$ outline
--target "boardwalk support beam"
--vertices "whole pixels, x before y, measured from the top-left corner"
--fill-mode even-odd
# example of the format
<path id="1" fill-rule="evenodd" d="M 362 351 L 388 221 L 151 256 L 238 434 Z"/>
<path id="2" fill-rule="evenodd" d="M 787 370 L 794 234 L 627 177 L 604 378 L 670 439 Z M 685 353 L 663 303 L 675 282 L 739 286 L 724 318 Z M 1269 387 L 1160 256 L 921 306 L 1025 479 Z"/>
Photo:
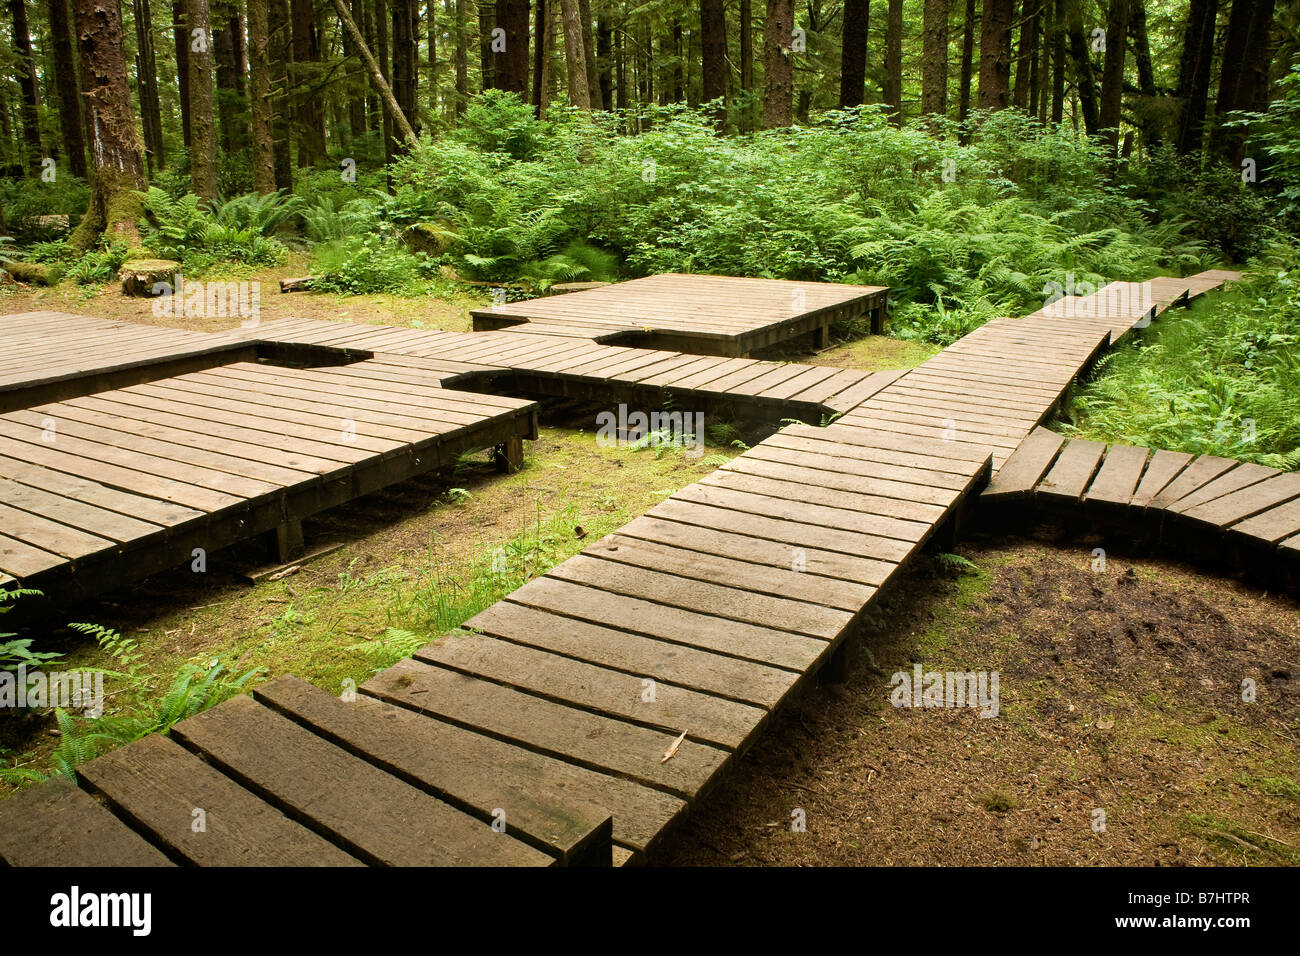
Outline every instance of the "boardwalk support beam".
<path id="1" fill-rule="evenodd" d="M 497 471 L 504 474 L 511 474 L 520 470 L 523 466 L 523 437 L 515 436 L 510 438 L 504 443 L 496 445 L 494 449 L 494 461 Z"/>

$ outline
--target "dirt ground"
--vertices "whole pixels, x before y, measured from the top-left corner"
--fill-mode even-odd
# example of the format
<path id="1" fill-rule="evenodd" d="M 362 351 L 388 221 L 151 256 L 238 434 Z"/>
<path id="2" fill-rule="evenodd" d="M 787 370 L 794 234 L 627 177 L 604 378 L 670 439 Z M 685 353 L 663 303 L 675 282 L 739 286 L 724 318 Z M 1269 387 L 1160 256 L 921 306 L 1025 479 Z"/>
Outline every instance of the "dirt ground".
<path id="1" fill-rule="evenodd" d="M 977 568 L 953 575 L 931 558 L 889 589 L 841 684 L 808 687 L 656 854 L 657 862 L 676 865 L 1156 865 L 1300 863 L 1300 606 L 1295 601 L 1155 557 L 1111 557 L 1104 573 L 1092 571 L 1091 540 L 1002 538 L 984 535 L 957 548 Z M 895 708 L 890 704 L 891 676 L 921 663 L 926 671 L 999 671 L 999 715 L 983 719 L 973 709 Z M 1255 702 L 1243 702 L 1242 680 L 1255 681 Z"/>
<path id="2" fill-rule="evenodd" d="M 379 295 L 346 296 L 320 293 L 280 293 L 279 279 L 306 273 L 307 262 L 293 260 L 273 268 L 214 274 L 204 278 L 255 281 L 260 295 L 260 321 L 267 322 L 285 318 L 301 318 L 421 327 L 454 331 L 470 331 L 468 310 L 490 301 L 489 293 L 467 286 L 448 292 L 447 297 Z M 28 311 L 57 311 L 199 331 L 219 331 L 239 326 L 239 318 L 184 316 L 179 318 L 154 316 L 151 299 L 122 296 L 118 282 L 97 286 L 78 286 L 68 281 L 53 287 L 16 285 L 0 286 L 0 313 L 9 314 Z"/>

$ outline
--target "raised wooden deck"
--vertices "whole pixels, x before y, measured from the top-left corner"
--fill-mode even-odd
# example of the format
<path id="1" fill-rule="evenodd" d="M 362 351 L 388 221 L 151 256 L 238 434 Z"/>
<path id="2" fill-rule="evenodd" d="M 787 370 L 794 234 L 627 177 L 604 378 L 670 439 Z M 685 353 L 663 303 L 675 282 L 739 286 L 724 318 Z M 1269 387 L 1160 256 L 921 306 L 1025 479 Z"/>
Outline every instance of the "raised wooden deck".
<path id="1" fill-rule="evenodd" d="M 1086 442 L 1071 451 L 1037 426 L 1117 332 L 1084 316 L 996 320 L 912 371 L 837 392 L 848 413 L 829 427 L 789 426 L 466 622 L 463 628 L 370 679 L 350 702 L 286 676 L 177 725 L 171 739 L 148 738 L 78 768 L 80 788 L 45 784 L 0 804 L 0 860 L 11 863 L 344 863 L 629 863 L 643 859 L 674 820 L 710 790 L 794 690 L 832 660 L 876 594 L 939 529 L 951 526 L 999 468 L 986 496 L 1077 491 L 1080 499 L 1143 494 L 1241 525 L 1266 516 L 1278 547 L 1290 547 L 1300 531 L 1293 476 L 1258 476 L 1253 466 L 1205 466 L 1112 450 L 1109 467 Z M 515 332 L 518 353 L 502 358 L 503 339 L 364 327 L 323 329 L 302 323 L 266 334 L 377 351 L 376 361 L 406 364 L 381 376 L 444 374 L 478 382 L 500 373 L 615 378 L 656 353 Z M 779 366 L 751 380 L 759 398 L 790 402 L 807 393 L 807 366 Z M 190 832 L 192 808 L 206 808 L 219 837 L 200 842 Z M 679 355 L 655 360 L 679 371 L 704 360 Z M 704 363 L 686 376 L 715 375 L 720 367 Z M 728 393 L 727 372 L 704 383 Z"/>
<path id="2" fill-rule="evenodd" d="M 872 332 L 881 332 L 888 289 L 832 283 L 738 278 L 687 274 L 662 274 L 589 290 L 507 304 L 472 312 L 475 331 L 505 330 L 564 335 L 696 354 L 738 357 L 812 333 L 818 348 L 824 342 L 826 330 L 833 322 L 862 317 L 870 319 Z"/>
<path id="3" fill-rule="evenodd" d="M 118 345 L 120 336 L 135 337 L 122 323 L 73 322 L 86 353 L 74 359 L 56 350 L 53 376 L 45 365 L 10 371 L 12 409 L 0 414 L 0 574 L 62 603 L 105 592 L 220 549 L 263 532 L 276 531 L 286 555 L 300 543 L 302 518 L 449 463 L 466 451 L 516 442 L 536 435 L 536 406 L 532 402 L 440 388 L 442 376 L 398 360 L 370 359 L 343 366 L 292 368 L 238 359 L 257 357 L 244 341 L 224 341 L 215 351 L 198 347 L 190 336 L 163 339 L 183 353 L 159 351 L 135 361 Z M 21 316 L 0 320 L 0 342 L 26 318 Z M 192 360 L 203 370 L 174 375 L 171 370 Z M 102 388 L 124 376 L 139 384 Z M 95 360 L 91 343 L 102 344 L 105 354 Z M 5 352 L 35 358 L 20 345 Z M 64 398 L 49 402 L 52 389 Z"/>
<path id="4" fill-rule="evenodd" d="M 444 373 L 444 386 L 542 396 L 562 396 L 657 407 L 670 394 L 679 408 L 690 402 L 692 411 L 724 410 L 768 418 L 803 417 L 812 421 L 842 413 L 896 379 L 901 371 L 871 372 L 808 365 L 599 344 L 586 339 L 521 332 L 454 333 L 373 325 L 351 325 L 315 320 L 287 320 L 265 324 L 247 333 L 265 345 L 311 345 L 383 355 L 388 360 L 416 360 Z"/>
<path id="5" fill-rule="evenodd" d="M 1300 582 L 1300 474 L 1227 458 L 1068 438 L 1040 427 L 1026 439 L 980 496 L 980 503 L 1002 517 L 1010 510 L 1025 516 L 1044 511 L 1077 515 L 1128 539 L 1171 546 L 1181 554 L 1243 568 L 1264 579 L 1291 588 Z"/>

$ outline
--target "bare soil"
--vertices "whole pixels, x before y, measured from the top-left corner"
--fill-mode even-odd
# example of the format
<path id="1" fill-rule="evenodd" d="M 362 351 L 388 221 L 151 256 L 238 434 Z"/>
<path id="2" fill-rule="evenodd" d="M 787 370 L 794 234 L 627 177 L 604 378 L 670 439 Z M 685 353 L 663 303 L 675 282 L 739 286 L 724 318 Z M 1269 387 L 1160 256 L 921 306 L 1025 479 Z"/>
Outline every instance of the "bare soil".
<path id="1" fill-rule="evenodd" d="M 1154 557 L 1111 558 L 1104 573 L 1092 571 L 1091 543 L 980 536 L 958 548 L 979 570 L 952 576 L 926 560 L 885 594 L 842 684 L 810 687 L 790 706 L 657 854 L 658 862 L 680 865 L 1091 865 L 1294 864 L 1300 862 L 1300 606 L 1293 600 Z M 999 671 L 1000 713 L 986 720 L 970 709 L 896 708 L 890 704 L 891 676 L 919 662 L 928 671 Z M 1243 702 L 1242 680 L 1255 681 L 1256 701 Z"/>

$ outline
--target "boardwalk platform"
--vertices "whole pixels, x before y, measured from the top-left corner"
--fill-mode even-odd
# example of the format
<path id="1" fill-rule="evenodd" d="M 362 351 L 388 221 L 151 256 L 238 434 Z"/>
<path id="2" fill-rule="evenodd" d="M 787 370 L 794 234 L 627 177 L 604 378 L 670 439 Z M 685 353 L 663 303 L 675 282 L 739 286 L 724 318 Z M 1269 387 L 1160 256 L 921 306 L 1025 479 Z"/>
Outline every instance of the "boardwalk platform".
<path id="1" fill-rule="evenodd" d="M 475 331 L 506 330 L 586 338 L 599 342 L 629 344 L 652 349 L 738 357 L 812 333 L 815 347 L 821 347 L 832 322 L 867 317 L 875 334 L 882 330 L 888 290 L 881 287 L 684 274 L 662 274 L 592 289 L 472 311 Z"/>
<path id="2" fill-rule="evenodd" d="M 227 341 L 214 352 L 180 341 L 184 354 L 158 352 L 145 360 L 116 364 L 121 323 L 75 323 L 81 340 L 104 343 L 106 359 L 60 357 L 57 377 L 38 369 L 27 387 L 14 371 L 9 394 L 16 407 L 0 414 L 0 582 L 14 581 L 65 602 L 103 593 L 170 567 L 187 564 L 238 541 L 274 531 L 285 558 L 301 546 L 301 521 L 307 516 L 455 461 L 464 451 L 515 444 L 536 435 L 536 406 L 532 402 L 440 388 L 441 376 L 397 360 L 369 359 L 344 366 L 293 368 L 237 359 L 249 353 L 247 343 Z M 197 361 L 202 370 L 169 375 L 177 363 Z M 125 374 L 138 384 L 101 388 Z M 91 369 L 82 376 L 68 371 L 73 364 Z M 63 399 L 45 401 L 53 387 Z"/>
<path id="3" fill-rule="evenodd" d="M 1300 528 L 1295 477 L 1147 453 L 1070 445 L 1038 426 L 1117 333 L 1116 325 L 1065 314 L 993 321 L 913 371 L 857 379 L 821 395 L 839 371 L 781 364 L 750 376 L 750 397 L 780 403 L 840 401 L 844 416 L 828 426 L 790 425 L 394 666 L 365 682 L 355 699 L 342 700 L 287 675 L 175 726 L 171 738 L 150 737 L 78 767 L 78 786 L 47 783 L 0 804 L 0 861 L 16 864 L 370 863 L 621 864 L 643 861 L 673 822 L 713 788 L 793 692 L 836 658 L 876 595 L 935 534 L 951 532 L 974 500 L 1057 494 L 1089 501 L 1139 501 L 1240 533 L 1270 534 L 1274 548 L 1294 547 Z M 275 341 L 372 351 L 373 358 L 331 371 L 386 383 L 437 375 L 442 386 L 502 384 L 501 376 L 550 375 L 588 384 L 660 366 L 636 382 L 691 388 L 731 395 L 738 359 L 702 358 L 529 332 L 447 333 L 296 323 L 256 330 Z M 209 840 L 192 836 L 190 808 L 209 807 Z M 1187 298 L 1167 282 L 1168 303 Z"/>
<path id="4" fill-rule="evenodd" d="M 813 421 L 843 413 L 900 376 L 901 371 L 871 372 L 808 365 L 599 344 L 586 339 L 522 332 L 457 333 L 370 325 L 351 325 L 315 320 L 286 320 L 265 324 L 246 333 L 265 345 L 309 345 L 379 354 L 390 360 L 419 361 L 444 374 L 443 386 L 545 397 L 554 396 L 658 407 L 671 395 L 677 408 L 768 418 L 801 417 Z"/>

